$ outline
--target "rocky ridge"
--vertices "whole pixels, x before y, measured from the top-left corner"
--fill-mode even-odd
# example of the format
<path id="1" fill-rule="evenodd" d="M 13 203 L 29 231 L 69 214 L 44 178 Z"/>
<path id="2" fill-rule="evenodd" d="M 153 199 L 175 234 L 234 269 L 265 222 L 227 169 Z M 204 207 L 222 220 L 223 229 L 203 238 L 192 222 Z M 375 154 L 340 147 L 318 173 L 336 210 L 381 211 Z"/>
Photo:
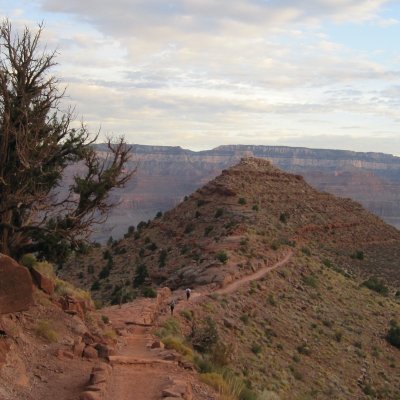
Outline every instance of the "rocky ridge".
<path id="1" fill-rule="evenodd" d="M 234 165 L 243 157 L 248 156 L 268 159 L 277 167 L 289 172 L 303 175 L 308 183 L 318 189 L 343 197 L 349 197 L 357 201 L 392 225 L 399 227 L 400 195 L 400 157 L 379 153 L 365 153 L 348 151 L 298 148 L 279 146 L 259 146 L 241 145 L 221 146 L 211 150 L 196 152 L 177 147 L 133 145 L 131 162 L 127 168 L 133 169 L 138 166 L 137 173 L 125 188 L 113 194 L 113 200 L 121 203 L 113 211 L 108 221 L 92 238 L 105 242 L 110 235 L 119 239 L 127 230 L 129 225 L 136 225 L 141 221 L 152 219 L 158 211 L 166 211 L 176 206 L 182 199 L 218 175 L 224 169 Z M 99 151 L 105 150 L 99 145 Z"/>

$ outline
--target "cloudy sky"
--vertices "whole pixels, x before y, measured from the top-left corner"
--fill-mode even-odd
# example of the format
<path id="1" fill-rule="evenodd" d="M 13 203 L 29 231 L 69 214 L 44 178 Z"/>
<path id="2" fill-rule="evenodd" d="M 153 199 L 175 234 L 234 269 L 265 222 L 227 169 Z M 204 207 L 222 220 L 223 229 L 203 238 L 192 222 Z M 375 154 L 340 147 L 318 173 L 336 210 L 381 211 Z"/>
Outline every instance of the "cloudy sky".
<path id="1" fill-rule="evenodd" d="M 0 15 L 9 18 L 15 27 L 34 26 L 42 20 L 46 26 L 43 37 L 49 49 L 58 48 L 58 65 L 54 71 L 67 88 L 67 102 L 76 105 L 77 114 L 96 132 L 100 126 L 103 134 L 125 135 L 129 142 L 142 144 L 177 145 L 195 150 L 211 148 L 223 144 L 258 144 L 350 149 L 361 151 L 379 151 L 400 155 L 400 2 L 381 0 L 66 0 L 0 0 Z"/>

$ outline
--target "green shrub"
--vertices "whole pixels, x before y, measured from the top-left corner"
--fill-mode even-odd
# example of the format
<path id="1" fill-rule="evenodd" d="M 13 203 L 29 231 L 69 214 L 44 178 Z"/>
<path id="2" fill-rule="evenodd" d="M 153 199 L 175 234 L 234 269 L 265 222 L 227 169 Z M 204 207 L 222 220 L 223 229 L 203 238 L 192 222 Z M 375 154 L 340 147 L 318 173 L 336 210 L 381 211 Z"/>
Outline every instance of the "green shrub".
<path id="1" fill-rule="evenodd" d="M 206 356 L 195 355 L 194 358 L 194 363 L 196 368 L 198 372 L 203 373 L 201 374 L 212 372 L 214 371 L 214 365 L 209 358 L 205 357 Z"/>
<path id="2" fill-rule="evenodd" d="M 162 338 L 164 337 L 177 335 L 180 331 L 179 323 L 178 322 L 175 318 L 171 317 L 164 322 L 162 326 L 157 332 L 157 336 L 161 337 Z"/>
<path id="3" fill-rule="evenodd" d="M 192 349 L 183 343 L 183 341 L 180 337 L 172 336 L 168 336 L 164 338 L 163 337 L 162 341 L 167 349 L 172 349 L 183 355 L 187 358 L 191 360 L 195 359 L 194 358 L 194 353 Z"/>
<path id="4" fill-rule="evenodd" d="M 363 260 L 364 258 L 364 252 L 360 250 L 357 250 L 357 251 L 349 256 L 353 259 Z"/>
<path id="5" fill-rule="evenodd" d="M 214 372 L 208 372 L 210 373 L 205 373 L 200 375 L 200 377 L 201 381 L 207 384 L 212 387 L 220 393 L 229 391 L 228 390 L 228 386 L 223 377 L 221 374 Z"/>
<path id="6" fill-rule="evenodd" d="M 255 203 L 252 207 L 252 210 L 257 211 L 259 211 L 259 206 L 256 204 Z"/>
<path id="7" fill-rule="evenodd" d="M 251 389 L 247 387 L 243 387 L 239 395 L 239 400 L 257 400 L 257 396 Z"/>
<path id="8" fill-rule="evenodd" d="M 216 218 L 218 218 L 222 216 L 224 211 L 223 210 L 222 208 L 218 208 L 216 211 L 215 215 L 213 216 Z"/>
<path id="9" fill-rule="evenodd" d="M 260 345 L 261 344 L 253 343 L 251 347 L 251 351 L 255 354 L 257 355 L 257 354 L 261 353 L 262 349 L 262 346 Z"/>
<path id="10" fill-rule="evenodd" d="M 167 256 L 168 254 L 167 250 L 163 249 L 162 249 L 159 256 L 159 268 L 161 268 L 165 267 L 166 263 Z"/>
<path id="11" fill-rule="evenodd" d="M 206 202 L 204 199 L 200 199 L 198 200 L 197 201 L 197 207 L 199 207 L 203 206 Z"/>
<path id="12" fill-rule="evenodd" d="M 105 315 L 102 315 L 101 318 L 104 323 L 107 324 L 110 322 L 109 317 Z"/>
<path id="13" fill-rule="evenodd" d="M 36 258 L 33 254 L 27 253 L 28 254 L 24 254 L 19 261 L 22 265 L 28 268 L 32 268 L 36 263 L 37 262 Z"/>
<path id="14" fill-rule="evenodd" d="M 311 349 L 305 344 L 303 344 L 297 347 L 297 351 L 301 354 L 306 355 L 310 355 L 311 353 Z"/>
<path id="15" fill-rule="evenodd" d="M 192 223 L 188 223 L 190 224 L 187 224 L 185 228 L 184 233 L 187 234 L 191 233 L 194 229 L 194 224 Z"/>
<path id="16" fill-rule="evenodd" d="M 46 320 L 40 320 L 37 322 L 36 329 L 36 333 L 43 338 L 49 341 L 50 342 L 57 342 L 58 340 L 58 336 L 54 329 L 52 328 L 51 323 L 50 321 Z"/>
<path id="17" fill-rule="evenodd" d="M 98 291 L 100 288 L 100 282 L 97 280 L 94 282 L 93 283 L 90 290 L 93 291 Z"/>
<path id="18" fill-rule="evenodd" d="M 387 341 L 392 345 L 400 349 L 400 327 L 397 323 L 396 321 L 391 321 L 390 325 L 389 330 L 386 337 Z"/>
<path id="19" fill-rule="evenodd" d="M 186 319 L 186 320 L 191 321 L 192 321 L 193 318 L 193 314 L 191 310 L 190 310 L 185 309 L 180 311 L 180 315 Z"/>
<path id="20" fill-rule="evenodd" d="M 213 230 L 213 226 L 210 225 L 208 226 L 204 229 L 204 236 L 208 236 L 211 231 Z"/>
<path id="21" fill-rule="evenodd" d="M 238 203 L 241 205 L 245 205 L 247 202 L 245 198 L 241 197 L 240 199 L 239 197 Z"/>
<path id="22" fill-rule="evenodd" d="M 280 222 L 285 223 L 287 223 L 288 215 L 285 213 L 281 213 L 279 218 Z"/>
<path id="23" fill-rule="evenodd" d="M 133 281 L 133 285 L 134 287 L 138 287 L 140 286 L 144 283 L 148 276 L 148 273 L 146 265 L 142 263 L 141 263 L 136 266 L 135 276 Z"/>
<path id="24" fill-rule="evenodd" d="M 310 276 L 303 277 L 303 280 L 304 284 L 313 288 L 316 288 L 318 284 L 317 278 L 313 275 L 308 275 Z"/>
<path id="25" fill-rule="evenodd" d="M 369 289 L 386 296 L 388 295 L 389 291 L 388 287 L 384 284 L 384 282 L 375 276 L 371 277 L 367 280 L 363 282 L 361 286 L 367 287 Z"/>
<path id="26" fill-rule="evenodd" d="M 160 211 L 158 211 L 155 217 L 157 219 L 162 217 L 163 213 Z"/>
<path id="27" fill-rule="evenodd" d="M 144 286 L 141 291 L 143 296 L 149 298 L 156 298 L 157 296 L 157 292 L 152 287 Z"/>
<path id="28" fill-rule="evenodd" d="M 247 325 L 249 321 L 249 316 L 246 314 L 242 314 L 240 317 L 240 319 L 243 323 Z"/>
<path id="29" fill-rule="evenodd" d="M 304 246 L 301 249 L 302 253 L 308 256 L 311 256 L 311 251 L 308 247 Z"/>
<path id="30" fill-rule="evenodd" d="M 209 315 L 204 320 L 197 324 L 193 327 L 192 332 L 190 336 L 190 340 L 194 349 L 202 353 L 210 352 L 218 342 L 219 337 L 215 322 L 213 320 Z"/>
<path id="31" fill-rule="evenodd" d="M 99 279 L 103 279 L 107 278 L 110 274 L 110 268 L 106 266 L 106 267 L 103 268 L 100 272 L 98 276 Z"/>
<path id="32" fill-rule="evenodd" d="M 217 253 L 217 256 L 216 256 L 218 260 L 224 264 L 228 261 L 228 256 L 225 251 L 219 251 L 221 252 Z"/>

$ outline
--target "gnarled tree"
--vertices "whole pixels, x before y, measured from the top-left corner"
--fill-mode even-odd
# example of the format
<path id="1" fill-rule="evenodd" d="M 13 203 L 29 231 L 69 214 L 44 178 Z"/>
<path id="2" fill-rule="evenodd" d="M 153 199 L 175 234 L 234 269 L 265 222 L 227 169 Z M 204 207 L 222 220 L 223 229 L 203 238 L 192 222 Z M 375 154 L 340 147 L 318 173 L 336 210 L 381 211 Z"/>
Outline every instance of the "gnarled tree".
<path id="1" fill-rule="evenodd" d="M 79 245 L 89 234 L 94 223 L 102 221 L 112 206 L 107 199 L 111 190 L 123 186 L 130 178 L 134 171 L 126 172 L 124 167 L 129 158 L 129 148 L 121 137 L 115 144 L 108 140 L 108 150 L 100 155 L 94 150 L 93 144 L 97 137 L 91 137 L 83 123 L 79 128 L 71 128 L 72 109 L 62 113 L 60 103 L 65 91 L 59 91 L 57 79 L 49 73 L 55 62 L 55 52 L 40 51 L 39 47 L 42 25 L 34 34 L 27 28 L 21 33 L 14 34 L 10 22 L 5 20 L 0 27 L 0 252 L 13 256 L 17 258 L 27 252 L 36 252 L 50 259 L 62 259 L 68 249 Z M 65 168 L 74 163 L 80 163 L 81 175 L 75 176 L 72 184 L 65 190 L 59 190 Z"/>

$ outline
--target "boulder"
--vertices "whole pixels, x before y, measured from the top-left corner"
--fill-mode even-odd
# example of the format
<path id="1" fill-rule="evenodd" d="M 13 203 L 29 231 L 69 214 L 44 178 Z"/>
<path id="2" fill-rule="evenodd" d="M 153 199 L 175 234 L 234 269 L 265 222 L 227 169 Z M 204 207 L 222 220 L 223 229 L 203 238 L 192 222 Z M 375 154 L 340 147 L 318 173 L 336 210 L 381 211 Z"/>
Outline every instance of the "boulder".
<path id="1" fill-rule="evenodd" d="M 94 347 L 90 346 L 86 346 L 83 351 L 83 357 L 90 359 L 96 359 L 98 358 L 98 354 L 96 349 Z"/>
<path id="2" fill-rule="evenodd" d="M 6 255 L 0 254 L 0 314 L 4 314 L 18 312 L 28 310 L 33 304 L 33 288 L 32 279 L 28 269 L 20 265 L 14 260 Z"/>
<path id="3" fill-rule="evenodd" d="M 47 294 L 52 295 L 54 292 L 55 286 L 53 281 L 37 270 L 33 267 L 30 270 L 34 282 L 38 287 L 40 289 Z"/>
<path id="4" fill-rule="evenodd" d="M 99 343 L 95 345 L 95 347 L 98 352 L 98 356 L 101 358 L 107 358 L 110 356 L 115 355 L 115 350 L 112 346 L 100 343 Z"/>
<path id="5" fill-rule="evenodd" d="M 101 398 L 99 394 L 95 392 L 89 391 L 84 391 L 86 392 L 82 392 L 79 397 L 79 400 L 101 400 Z"/>

